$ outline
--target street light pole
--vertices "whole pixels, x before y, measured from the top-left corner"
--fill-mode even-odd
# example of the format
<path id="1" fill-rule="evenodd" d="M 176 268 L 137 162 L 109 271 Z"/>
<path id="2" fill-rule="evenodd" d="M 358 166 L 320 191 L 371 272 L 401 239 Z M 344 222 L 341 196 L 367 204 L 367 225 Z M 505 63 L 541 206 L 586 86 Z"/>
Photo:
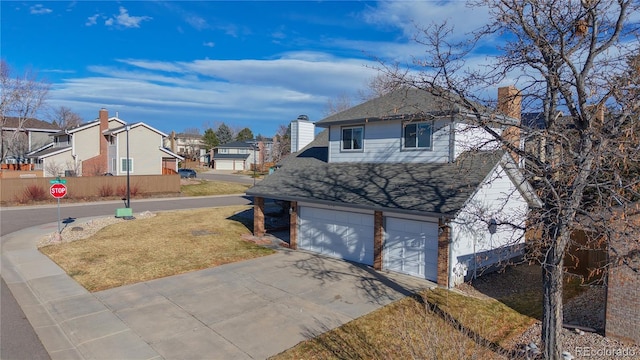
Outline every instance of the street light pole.
<path id="1" fill-rule="evenodd" d="M 257 141 L 254 140 L 252 144 L 253 144 L 254 156 L 254 167 L 253 182 L 253 186 L 257 185 L 256 184 L 256 176 L 257 160 L 256 151 L 257 145 Z"/>
<path id="2" fill-rule="evenodd" d="M 127 161 L 126 159 L 127 167 L 127 199 L 126 208 L 130 208 L 130 164 L 131 166 L 129 151 L 129 134 L 130 126 L 128 123 L 126 126 L 126 151 Z"/>

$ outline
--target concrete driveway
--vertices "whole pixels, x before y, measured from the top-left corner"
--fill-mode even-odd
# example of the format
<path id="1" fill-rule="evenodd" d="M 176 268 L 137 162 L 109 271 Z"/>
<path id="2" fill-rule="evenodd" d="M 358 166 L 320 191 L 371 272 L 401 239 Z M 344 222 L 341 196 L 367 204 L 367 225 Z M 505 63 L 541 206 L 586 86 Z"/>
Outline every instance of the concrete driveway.
<path id="1" fill-rule="evenodd" d="M 378 272 L 346 262 L 299 251 L 292 251 L 285 249 L 273 255 L 205 270 L 103 291 L 93 294 L 99 299 L 133 331 L 152 347 L 164 359 L 263 359 L 281 352 L 305 340 L 370 312 L 422 288 L 433 287 L 433 283 L 410 277 Z"/>
<path id="2" fill-rule="evenodd" d="M 90 294 L 47 257 L 37 250 L 36 245 L 43 236 L 56 230 L 58 224 L 52 223 L 17 231 L 2 237 L 0 269 L 3 278 L 52 359 L 262 359 L 279 353 L 297 344 L 421 289 L 436 286 L 431 282 L 397 274 L 375 271 L 370 268 L 305 252 L 281 248 L 273 255 Z"/>

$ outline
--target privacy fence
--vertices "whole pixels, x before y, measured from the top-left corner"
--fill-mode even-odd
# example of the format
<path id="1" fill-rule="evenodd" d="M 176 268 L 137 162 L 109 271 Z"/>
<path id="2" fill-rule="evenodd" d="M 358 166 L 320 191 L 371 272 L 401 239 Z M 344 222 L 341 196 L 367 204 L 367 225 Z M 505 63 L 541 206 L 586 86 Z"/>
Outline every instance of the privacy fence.
<path id="1" fill-rule="evenodd" d="M 76 199 L 112 199 L 125 196 L 127 187 L 127 176 L 84 176 L 82 177 L 65 177 L 61 179 L 66 180 L 67 194 L 65 198 Z M 33 178 L 0 178 L 0 202 L 4 204 L 10 203 L 49 200 L 56 201 L 49 193 L 50 181 L 56 178 L 31 177 Z M 132 197 L 141 197 L 160 194 L 180 194 L 180 175 L 130 175 L 130 193 Z"/>

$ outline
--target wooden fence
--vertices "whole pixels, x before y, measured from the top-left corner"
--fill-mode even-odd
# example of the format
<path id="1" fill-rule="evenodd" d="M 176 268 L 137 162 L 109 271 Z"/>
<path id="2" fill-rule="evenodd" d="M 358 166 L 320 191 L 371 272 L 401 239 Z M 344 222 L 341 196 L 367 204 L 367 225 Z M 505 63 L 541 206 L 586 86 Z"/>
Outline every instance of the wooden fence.
<path id="1" fill-rule="evenodd" d="M 65 177 L 67 190 L 66 198 L 77 199 L 94 199 L 107 198 L 111 199 L 123 196 L 126 192 L 127 180 L 126 176 L 84 176 L 80 177 Z M 47 200 L 56 201 L 49 193 L 50 183 L 54 178 L 36 177 L 32 178 L 0 178 L 0 203 L 8 203 L 27 202 L 33 199 L 33 194 L 38 194 L 44 191 Z M 132 197 L 142 197 L 146 195 L 163 194 L 173 194 L 178 195 L 180 191 L 180 175 L 130 175 L 130 192 Z"/>

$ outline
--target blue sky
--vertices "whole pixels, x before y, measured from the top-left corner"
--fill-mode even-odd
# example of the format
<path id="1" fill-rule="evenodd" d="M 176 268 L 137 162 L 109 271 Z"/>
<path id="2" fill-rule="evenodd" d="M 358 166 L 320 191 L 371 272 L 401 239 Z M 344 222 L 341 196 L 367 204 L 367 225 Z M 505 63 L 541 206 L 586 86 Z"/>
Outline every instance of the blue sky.
<path id="1" fill-rule="evenodd" d="M 328 100 L 344 94 L 357 98 L 358 91 L 366 89 L 367 83 L 376 73 L 374 57 L 387 61 L 408 61 L 423 50 L 410 39 L 415 31 L 414 23 L 427 24 L 448 19 L 460 36 L 484 23 L 488 15 L 476 9 L 471 14 L 462 1 L 406 1 L 384 2 L 358 1 L 258 1 L 1 1 L 1 55 L 17 73 L 31 68 L 52 85 L 48 104 L 53 108 L 66 105 L 87 121 L 95 119 L 103 106 L 127 122 L 143 121 L 164 132 L 181 132 L 188 128 L 207 129 L 223 122 L 237 130 L 248 126 L 256 135 L 272 136 L 280 126 L 305 113 L 313 122 L 323 118 Z"/>

